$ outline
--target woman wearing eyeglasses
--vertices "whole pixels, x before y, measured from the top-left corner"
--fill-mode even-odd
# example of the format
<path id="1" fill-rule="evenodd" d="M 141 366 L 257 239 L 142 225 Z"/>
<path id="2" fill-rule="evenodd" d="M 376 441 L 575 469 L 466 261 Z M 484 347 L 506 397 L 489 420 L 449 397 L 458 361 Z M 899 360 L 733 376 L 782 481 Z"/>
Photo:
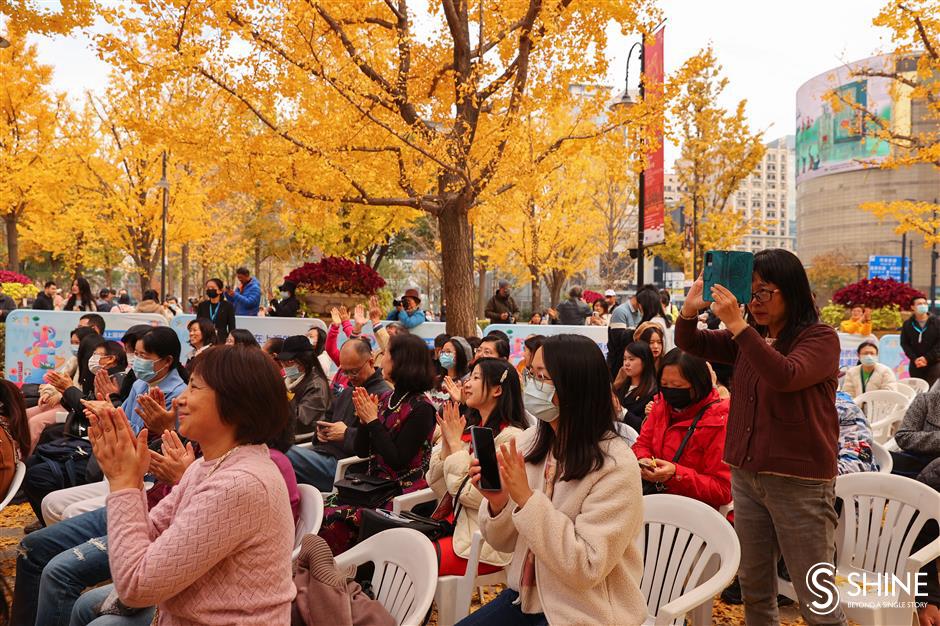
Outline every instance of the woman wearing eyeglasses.
<path id="1" fill-rule="evenodd" d="M 735 524 L 742 551 L 739 576 L 745 607 L 745 618 L 748 624 L 779 624 L 776 597 L 776 561 L 782 551 L 807 624 L 845 624 L 840 606 L 821 616 L 806 609 L 812 597 L 806 585 L 806 573 L 814 564 L 833 561 L 835 523 L 834 492 L 839 434 L 839 422 L 835 406 L 840 346 L 833 328 L 821 323 L 804 268 L 795 254 L 779 248 L 755 253 L 751 300 L 743 316 L 735 295 L 719 284 L 712 289 L 711 309 L 726 326 L 723 330 L 698 330 L 698 312 L 709 305 L 703 300 L 703 282 L 700 277 L 690 290 L 676 325 L 675 342 L 684 350 L 708 360 L 735 365 L 723 461 L 731 466 Z"/>
<path id="2" fill-rule="evenodd" d="M 582 336 L 564 334 L 546 338 L 532 359 L 531 376 L 524 390 L 524 406 L 540 422 L 498 449 L 501 491 L 482 490 L 479 520 L 482 536 L 493 549 L 514 555 L 507 569 L 507 590 L 462 621 L 461 626 L 496 624 L 641 624 L 647 617 L 646 603 L 638 585 L 642 576 L 642 557 L 637 541 L 644 524 L 639 468 L 635 455 L 614 429 L 614 408 L 606 361 L 596 343 Z M 480 464 L 475 458 L 470 465 L 471 484 L 480 489 Z"/>

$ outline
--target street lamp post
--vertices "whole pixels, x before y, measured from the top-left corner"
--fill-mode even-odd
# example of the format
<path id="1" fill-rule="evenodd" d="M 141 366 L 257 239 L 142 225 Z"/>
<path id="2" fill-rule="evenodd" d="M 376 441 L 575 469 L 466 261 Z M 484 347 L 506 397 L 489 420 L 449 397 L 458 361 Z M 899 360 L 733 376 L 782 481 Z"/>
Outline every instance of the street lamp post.
<path id="1" fill-rule="evenodd" d="M 930 284 L 931 313 L 935 311 L 936 302 L 937 274 L 937 262 L 938 254 L 936 248 L 937 229 L 934 225 L 933 234 L 934 239 L 931 246 Z M 936 225 L 937 215 L 936 208 L 933 211 L 933 224 Z M 938 201 L 935 197 L 933 204 L 937 205 Z"/>
<path id="2" fill-rule="evenodd" d="M 167 154 L 164 149 L 162 156 L 162 176 L 157 187 L 162 189 L 162 218 L 161 241 L 161 298 L 165 300 L 166 296 L 166 252 L 168 205 L 168 198 L 169 184 L 167 178 Z"/>
<path id="3" fill-rule="evenodd" d="M 644 194 L 645 173 L 642 169 L 639 176 L 638 193 L 637 224 L 637 258 L 636 283 L 638 288 L 643 283 L 644 267 L 644 204 L 645 200 Z M 645 68 L 645 63 L 642 48 L 645 34 L 642 41 L 634 43 L 629 50 L 626 63 L 625 88 L 620 100 L 612 106 L 619 106 L 632 107 L 635 103 L 629 94 L 629 66 L 634 50 L 639 49 L 639 56 L 641 63 L 641 77 Z M 644 97 L 644 88 L 642 78 L 639 85 L 640 99 L 642 101 Z"/>

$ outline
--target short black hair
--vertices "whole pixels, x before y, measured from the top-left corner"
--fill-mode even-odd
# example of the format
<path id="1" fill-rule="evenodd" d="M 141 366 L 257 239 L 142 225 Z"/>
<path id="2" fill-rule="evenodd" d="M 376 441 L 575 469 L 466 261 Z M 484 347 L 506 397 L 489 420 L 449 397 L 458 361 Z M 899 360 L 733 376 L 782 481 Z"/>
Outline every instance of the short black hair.
<path id="1" fill-rule="evenodd" d="M 222 290 L 224 287 L 224 283 L 222 279 L 216 278 L 211 278 L 206 281 L 206 284 L 210 283 L 214 283 L 217 287 L 217 290 Z"/>
<path id="2" fill-rule="evenodd" d="M 388 349 L 393 365 L 390 375 L 396 391 L 422 393 L 429 391 L 434 388 L 436 380 L 436 369 L 432 360 L 432 352 L 428 349 L 424 339 L 410 334 L 403 334 L 392 337 Z"/>
<path id="3" fill-rule="evenodd" d="M 57 286 L 55 282 L 50 280 L 44 284 L 44 289 L 49 287 L 52 286 Z"/>
<path id="4" fill-rule="evenodd" d="M 674 347 L 662 357 L 659 369 L 657 373 L 657 385 L 662 390 L 662 375 L 666 366 L 676 366 L 684 379 L 690 383 L 693 403 L 702 400 L 710 394 L 713 388 L 713 384 L 710 371 L 705 360 Z"/>
<path id="5" fill-rule="evenodd" d="M 284 337 L 269 337 L 266 341 L 264 345 L 268 347 L 268 353 L 275 356 L 283 349 L 284 341 Z"/>
<path id="6" fill-rule="evenodd" d="M 247 330 L 236 328 L 231 331 L 229 335 L 232 338 L 236 345 L 241 345 L 250 348 L 261 348 L 254 334 Z"/>
<path id="7" fill-rule="evenodd" d="M 442 333 L 437 335 L 434 339 L 434 348 L 438 349 L 442 348 L 446 342 L 447 343 L 451 338 L 451 335 L 446 333 Z"/>
<path id="8" fill-rule="evenodd" d="M 111 293 L 109 289 L 105 288 L 106 289 L 101 289 L 99 292 L 99 297 L 103 299 L 104 298 L 108 297 Z"/>
<path id="9" fill-rule="evenodd" d="M 236 275 L 249 276 L 250 276 L 250 272 L 248 268 L 247 268 L 243 266 L 236 269 Z"/>
<path id="10" fill-rule="evenodd" d="M 133 350 L 136 346 L 136 343 L 141 336 L 149 331 L 154 327 L 144 324 L 136 324 L 138 325 L 131 326 L 124 334 L 121 341 L 125 346 L 130 345 Z"/>
<path id="11" fill-rule="evenodd" d="M 275 441 L 289 428 L 291 413 L 283 381 L 278 368 L 271 359 L 258 350 L 237 346 L 214 346 L 202 352 L 193 364 L 193 374 L 215 392 L 219 416 L 224 423 L 235 425 L 237 442 L 244 444 L 259 444 Z M 244 392 L 248 389 L 252 390 L 248 395 Z"/>
<path id="12" fill-rule="evenodd" d="M 106 328 L 106 324 L 104 318 L 100 315 L 96 313 L 88 313 L 81 316 L 79 320 L 88 320 L 90 326 L 94 327 L 98 332 L 99 334 L 103 335 Z"/>
<path id="13" fill-rule="evenodd" d="M 875 342 L 869 341 L 861 342 L 857 348 L 857 354 L 861 355 L 860 354 L 861 350 L 866 347 L 871 347 L 875 348 L 876 352 L 880 352 L 879 347 Z"/>
<path id="14" fill-rule="evenodd" d="M 159 295 L 156 290 L 148 289 L 143 292 L 142 296 L 142 300 L 146 300 L 159 301 Z"/>
<path id="15" fill-rule="evenodd" d="M 127 357 L 126 352 L 122 343 L 115 341 L 108 341 L 104 344 L 105 350 L 107 355 L 115 358 L 116 362 L 114 369 L 122 371 L 126 369 L 127 365 Z"/>
<path id="16" fill-rule="evenodd" d="M 481 341 L 481 345 L 484 343 L 492 343 L 500 359 L 508 359 L 510 355 L 509 343 L 505 340 L 495 335 L 495 333 L 484 337 Z"/>
<path id="17" fill-rule="evenodd" d="M 198 326 L 201 332 L 203 339 L 203 346 L 213 345 L 218 343 L 218 336 L 217 329 L 210 319 L 204 318 L 197 318 L 190 321 L 186 327 L 188 332 L 194 325 Z"/>
<path id="18" fill-rule="evenodd" d="M 509 336 L 503 331 L 497 329 L 493 329 L 486 332 L 485 338 L 492 337 L 497 337 L 505 341 L 508 345 L 510 342 Z"/>
<path id="19" fill-rule="evenodd" d="M 524 340 L 524 347 L 528 349 L 534 357 L 535 352 L 541 347 L 545 339 L 544 335 L 531 335 Z"/>
<path id="20" fill-rule="evenodd" d="M 819 314 L 805 269 L 797 256 L 785 249 L 777 248 L 761 250 L 754 255 L 754 272 L 763 282 L 775 284 L 780 291 L 775 297 L 780 296 L 785 304 L 786 322 L 773 347 L 782 352 L 788 352 L 793 342 L 803 329 L 819 322 Z M 750 304 L 747 306 L 747 320 L 763 336 L 767 335 L 767 329 L 758 325 L 750 312 Z"/>

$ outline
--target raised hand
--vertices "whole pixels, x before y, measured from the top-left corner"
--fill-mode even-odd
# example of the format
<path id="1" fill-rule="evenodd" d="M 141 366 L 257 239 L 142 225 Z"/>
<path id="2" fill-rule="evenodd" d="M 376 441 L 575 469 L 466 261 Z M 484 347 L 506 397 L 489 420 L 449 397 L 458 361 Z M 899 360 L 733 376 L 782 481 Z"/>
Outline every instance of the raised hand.
<path id="1" fill-rule="evenodd" d="M 163 442 L 161 454 L 150 449 L 150 471 L 162 481 L 168 484 L 174 485 L 179 483 L 185 471 L 195 460 L 195 454 L 192 444 L 188 442 L 184 447 L 176 431 L 166 430 L 161 437 Z"/>
<path id="2" fill-rule="evenodd" d="M 142 429 L 136 438 L 123 410 L 110 407 L 100 411 L 100 416 L 93 413 L 91 419 L 91 425 L 88 432 L 95 456 L 104 474 L 107 478 L 112 492 L 130 488 L 143 488 L 143 478 L 150 466 L 150 456 L 147 444 L 147 429 Z"/>
<path id="3" fill-rule="evenodd" d="M 458 403 L 462 403 L 462 388 L 449 376 L 444 376 L 444 385 L 445 389 L 453 401 Z"/>
<path id="4" fill-rule="evenodd" d="M 378 397 L 374 395 L 370 395 L 363 387 L 356 387 L 353 391 L 353 401 L 356 414 L 362 424 L 367 424 L 378 419 Z"/>
<path id="5" fill-rule="evenodd" d="M 354 313 L 353 317 L 355 324 L 357 332 L 361 331 L 362 327 L 368 322 L 368 318 L 366 316 L 366 311 L 364 306 L 358 303 L 354 308 Z"/>
<path id="6" fill-rule="evenodd" d="M 164 401 L 158 401 L 152 393 L 138 396 L 138 406 L 135 410 L 136 414 L 140 416 L 149 429 L 155 432 L 161 432 L 167 429 L 174 429 L 176 421 L 176 400 L 173 401 L 172 410 L 166 410 Z M 163 396 L 162 391 L 159 395 L 162 400 Z"/>
<path id="7" fill-rule="evenodd" d="M 368 314 L 370 320 L 374 325 L 378 323 L 382 320 L 382 313 L 379 307 L 378 301 L 376 296 L 371 296 L 370 301 Z"/>
<path id="8" fill-rule="evenodd" d="M 107 370 L 101 369 L 96 373 L 94 381 L 96 395 L 106 398 L 110 397 L 113 394 L 119 393 L 119 388 L 114 378 L 108 374 Z"/>
<path id="9" fill-rule="evenodd" d="M 461 439 L 466 427 L 466 418 L 460 414 L 458 404 L 452 401 L 444 404 L 441 416 L 437 416 L 437 422 L 441 429 L 442 442 L 445 442 L 448 452 L 453 452 L 459 450 L 462 444 Z"/>
<path id="10" fill-rule="evenodd" d="M 350 315 L 346 306 L 342 305 L 338 309 L 338 311 L 341 323 L 346 322 L 350 320 Z"/>
<path id="11" fill-rule="evenodd" d="M 337 326 L 341 326 L 341 318 L 339 310 L 334 306 L 331 310 L 331 321 L 333 325 Z"/>

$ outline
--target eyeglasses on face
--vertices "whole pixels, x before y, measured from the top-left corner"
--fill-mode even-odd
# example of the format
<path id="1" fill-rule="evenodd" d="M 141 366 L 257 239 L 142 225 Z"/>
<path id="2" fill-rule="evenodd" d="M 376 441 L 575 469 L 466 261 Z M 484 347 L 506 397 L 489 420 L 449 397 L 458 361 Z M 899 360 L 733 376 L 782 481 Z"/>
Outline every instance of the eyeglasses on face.
<path id="1" fill-rule="evenodd" d="M 778 289 L 759 289 L 752 294 L 751 302 L 766 303 L 770 301 L 775 293 L 779 293 L 781 291 Z"/>

